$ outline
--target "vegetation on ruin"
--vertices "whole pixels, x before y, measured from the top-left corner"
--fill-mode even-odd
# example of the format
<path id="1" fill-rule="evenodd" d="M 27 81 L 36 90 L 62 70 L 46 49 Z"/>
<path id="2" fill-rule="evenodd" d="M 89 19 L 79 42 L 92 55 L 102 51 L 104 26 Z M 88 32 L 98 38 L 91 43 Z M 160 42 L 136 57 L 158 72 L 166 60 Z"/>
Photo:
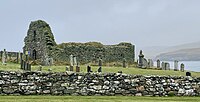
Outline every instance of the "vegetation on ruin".
<path id="1" fill-rule="evenodd" d="M 124 96 L 0 96 L 0 102 L 198 102 L 200 101 L 200 97 L 142 97 Z"/>
<path id="2" fill-rule="evenodd" d="M 185 76 L 185 72 L 169 70 L 164 70 L 148 69 L 140 69 L 133 66 L 131 66 L 128 68 L 117 67 L 113 67 L 103 66 L 102 69 L 103 73 L 117 73 L 115 72 L 121 71 L 126 74 L 144 75 L 164 75 L 181 76 Z M 20 69 L 20 64 L 9 63 L 5 66 L 0 63 L 0 70 L 13 71 L 23 71 L 21 70 Z M 49 68 L 51 68 L 53 72 L 65 72 L 66 66 L 64 65 L 60 66 L 44 66 L 42 67 L 42 71 L 47 72 Z M 81 65 L 80 67 L 80 71 L 82 72 L 86 72 L 87 66 L 88 65 Z M 191 72 L 192 76 L 200 77 L 200 72 Z M 37 71 L 39 67 L 40 66 L 32 66 L 32 71 Z M 98 67 L 99 66 L 92 66 L 92 71 L 95 72 L 97 71 Z M 75 71 L 75 68 L 74 69 Z"/>

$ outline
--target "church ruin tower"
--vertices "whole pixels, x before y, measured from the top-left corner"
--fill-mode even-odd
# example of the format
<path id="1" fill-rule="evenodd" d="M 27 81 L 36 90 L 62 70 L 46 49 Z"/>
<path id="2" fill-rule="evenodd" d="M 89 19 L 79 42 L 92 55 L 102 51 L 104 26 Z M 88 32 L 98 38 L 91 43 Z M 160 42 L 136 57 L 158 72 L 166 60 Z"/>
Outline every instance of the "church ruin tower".
<path id="1" fill-rule="evenodd" d="M 24 39 L 25 45 L 23 48 L 24 55 L 27 51 L 29 56 L 32 60 L 41 60 L 39 61 L 44 62 L 47 57 L 52 57 L 51 52 L 54 46 L 56 46 L 56 42 L 55 42 L 53 34 L 50 27 L 46 22 L 41 20 L 37 20 L 32 22 L 31 23 L 28 30 L 27 35 Z"/>

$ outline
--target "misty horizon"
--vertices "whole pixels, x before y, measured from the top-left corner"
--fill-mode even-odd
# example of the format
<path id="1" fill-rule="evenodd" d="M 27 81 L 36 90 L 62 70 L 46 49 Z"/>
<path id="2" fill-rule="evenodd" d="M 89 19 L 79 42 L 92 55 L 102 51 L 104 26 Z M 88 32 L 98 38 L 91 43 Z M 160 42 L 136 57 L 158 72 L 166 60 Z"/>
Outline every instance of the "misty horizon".
<path id="1" fill-rule="evenodd" d="M 28 27 L 31 21 L 39 20 L 43 20 L 49 24 L 54 35 L 55 39 L 58 44 L 62 43 L 73 42 L 80 42 L 82 43 L 96 41 L 106 45 L 110 45 L 117 44 L 121 42 L 128 42 L 134 44 L 138 48 L 148 47 L 155 46 L 175 46 L 177 45 L 191 43 L 200 41 L 199 36 L 200 32 L 199 28 L 200 24 L 200 11 L 197 11 L 200 9 L 199 5 L 200 1 L 196 0 L 161 0 L 128 0 L 124 1 L 118 0 L 83 0 L 85 1 L 79 0 L 56 0 L 52 1 L 44 0 L 43 1 L 37 0 L 32 1 L 22 0 L 7 0 L 5 1 L 1 1 L 0 6 L 0 17 L 1 15 L 0 23 L 0 28 L 1 41 L 0 46 L 3 51 L 4 48 L 10 51 L 22 51 L 22 47 L 24 46 L 24 38 L 27 34 Z"/>

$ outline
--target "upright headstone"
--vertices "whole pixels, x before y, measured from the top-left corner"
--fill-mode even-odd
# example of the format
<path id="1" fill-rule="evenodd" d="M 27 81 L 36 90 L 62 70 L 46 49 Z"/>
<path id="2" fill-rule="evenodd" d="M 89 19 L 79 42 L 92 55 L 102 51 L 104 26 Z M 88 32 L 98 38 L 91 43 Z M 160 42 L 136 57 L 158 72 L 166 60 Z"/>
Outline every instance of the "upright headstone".
<path id="1" fill-rule="evenodd" d="M 153 61 L 152 59 L 148 59 L 148 67 L 151 68 L 154 66 Z"/>
<path id="2" fill-rule="evenodd" d="M 158 58 L 157 63 L 157 68 L 160 68 L 160 60 Z"/>
<path id="3" fill-rule="evenodd" d="M 21 52 L 17 53 L 16 54 L 16 63 L 19 63 L 19 53 Z"/>
<path id="4" fill-rule="evenodd" d="M 80 68 L 77 64 L 76 68 L 76 72 L 80 72 Z"/>
<path id="5" fill-rule="evenodd" d="M 183 73 L 184 71 L 184 67 L 185 67 L 183 63 L 181 63 L 180 67 L 181 67 L 180 69 Z"/>
<path id="6" fill-rule="evenodd" d="M 20 63 L 21 67 L 20 67 L 23 71 L 23 65 L 24 67 L 23 63 L 24 65 L 23 58 L 22 60 L 23 53 L 20 53 Z"/>
<path id="7" fill-rule="evenodd" d="M 74 60 L 73 55 L 70 55 L 70 71 L 74 71 L 73 70 L 74 61 L 72 60 Z"/>
<path id="8" fill-rule="evenodd" d="M 191 73 L 190 72 L 186 72 L 186 76 L 191 76 Z"/>
<path id="9" fill-rule="evenodd" d="M 126 68 L 126 59 L 124 57 L 123 62 L 123 68 Z"/>
<path id="10" fill-rule="evenodd" d="M 74 67 L 72 66 L 70 66 L 70 71 L 73 71 L 74 69 Z"/>
<path id="11" fill-rule="evenodd" d="M 73 60 L 73 55 L 71 53 L 70 58 L 70 66 L 73 66 L 74 65 Z"/>
<path id="12" fill-rule="evenodd" d="M 101 65 L 98 69 L 98 72 L 102 72 L 102 68 Z"/>
<path id="13" fill-rule="evenodd" d="M 142 60 L 143 64 L 142 68 L 147 68 L 148 64 L 148 63 L 147 59 L 143 58 L 143 62 Z"/>
<path id="14" fill-rule="evenodd" d="M 102 65 L 102 59 L 99 59 L 99 61 L 98 66 L 101 67 Z"/>
<path id="15" fill-rule="evenodd" d="M 20 67 L 23 71 L 24 67 L 24 61 L 22 60 L 19 62 L 21 63 L 21 67 Z"/>
<path id="16" fill-rule="evenodd" d="M 143 60 L 144 56 L 142 52 L 142 50 L 140 50 L 139 58 L 138 63 L 138 67 L 141 68 L 143 67 L 143 62 L 144 58 Z"/>
<path id="17" fill-rule="evenodd" d="M 174 62 L 174 71 L 178 71 L 179 70 L 178 67 L 178 61 L 176 59 Z"/>
<path id="18" fill-rule="evenodd" d="M 73 66 L 77 66 L 77 60 L 75 56 L 73 58 L 74 64 L 73 62 Z"/>
<path id="19" fill-rule="evenodd" d="M 163 62 L 161 63 L 162 69 L 163 70 L 167 69 L 165 67 L 165 62 Z"/>
<path id="20" fill-rule="evenodd" d="M 91 68 L 88 64 L 87 69 L 88 74 L 89 73 L 92 72 Z"/>
<path id="21" fill-rule="evenodd" d="M 5 65 L 6 65 L 7 61 L 7 54 L 6 49 L 4 49 L 2 57 L 2 64 Z"/>
<path id="22" fill-rule="evenodd" d="M 165 70 L 170 70 L 170 64 L 166 62 L 165 65 Z"/>

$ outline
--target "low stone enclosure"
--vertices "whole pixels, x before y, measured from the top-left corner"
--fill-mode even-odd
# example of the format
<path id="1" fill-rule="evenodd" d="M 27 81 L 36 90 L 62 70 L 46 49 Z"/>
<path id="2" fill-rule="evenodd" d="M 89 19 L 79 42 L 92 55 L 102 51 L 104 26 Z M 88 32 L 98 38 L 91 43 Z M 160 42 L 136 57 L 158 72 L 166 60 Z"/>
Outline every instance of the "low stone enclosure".
<path id="1" fill-rule="evenodd" d="M 68 72 L 62 73 L 50 72 L 46 73 L 42 72 L 20 72 L 0 71 L 0 95 L 82 95 L 84 96 L 89 95 L 116 96 L 114 95 L 135 96 L 200 96 L 200 78 L 193 77 L 173 76 L 150 76 L 134 75 L 130 75 L 119 73 L 80 73 Z"/>

